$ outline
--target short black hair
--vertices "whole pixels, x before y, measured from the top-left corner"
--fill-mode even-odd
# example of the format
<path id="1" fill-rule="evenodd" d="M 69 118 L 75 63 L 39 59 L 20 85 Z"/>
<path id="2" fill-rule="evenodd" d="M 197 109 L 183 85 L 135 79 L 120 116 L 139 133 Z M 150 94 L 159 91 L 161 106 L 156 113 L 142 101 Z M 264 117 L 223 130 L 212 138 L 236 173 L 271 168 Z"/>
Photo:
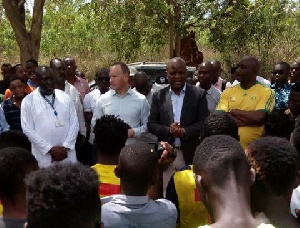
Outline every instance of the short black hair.
<path id="1" fill-rule="evenodd" d="M 42 75 L 44 73 L 49 73 L 53 75 L 54 74 L 52 69 L 48 66 L 42 65 L 44 66 L 41 66 L 37 67 L 35 73 L 37 80 L 39 80 L 39 79 Z"/>
<path id="2" fill-rule="evenodd" d="M 146 73 L 142 71 L 139 71 L 134 74 L 134 76 L 135 86 L 137 91 L 143 94 L 143 92 L 148 92 L 148 94 L 150 90 L 150 86 L 149 79 Z"/>
<path id="3" fill-rule="evenodd" d="M 9 147 L 17 147 L 22 148 L 28 151 L 31 151 L 31 143 L 28 138 L 23 132 L 16 130 L 10 130 L 5 132 L 4 131 L 1 135 L 0 133 L 0 149 L 6 148 Z"/>
<path id="4" fill-rule="evenodd" d="M 290 115 L 280 112 L 274 112 L 274 111 L 266 115 L 265 129 L 264 136 L 271 136 L 284 138 L 288 140 L 289 140 L 292 132 L 294 128 L 294 122 L 291 118 Z"/>
<path id="5" fill-rule="evenodd" d="M 75 227 L 82 228 L 90 228 L 95 227 L 96 222 L 100 222 L 101 214 L 101 204 L 98 192 L 99 185 L 98 176 L 94 170 L 87 166 L 79 164 L 59 164 L 33 172 L 26 178 L 27 202 L 27 216 L 28 228 L 71 228 Z"/>
<path id="6" fill-rule="evenodd" d="M 281 196 L 288 193 L 293 187 L 297 172 L 298 155 L 296 149 L 286 139 L 275 137 L 262 137 L 251 142 L 245 150 L 248 157 L 249 162 L 256 172 L 256 179 L 254 185 L 260 190 L 258 191 L 265 194 L 272 195 Z"/>
<path id="7" fill-rule="evenodd" d="M 38 62 L 34 59 L 33 58 L 28 60 L 27 60 L 25 64 L 29 63 L 33 63 L 37 68 L 38 66 Z"/>
<path id="8" fill-rule="evenodd" d="M 228 179 L 228 177 L 232 171 L 234 172 L 238 182 L 244 181 L 246 176 L 242 175 L 250 170 L 250 166 L 248 162 L 242 147 L 238 141 L 230 136 L 226 135 L 214 135 L 204 139 L 203 141 L 196 149 L 193 162 L 193 169 L 195 173 L 200 174 L 207 174 L 215 185 L 221 187 L 225 184 Z"/>
<path id="9" fill-rule="evenodd" d="M 281 62 L 276 63 L 275 65 L 281 65 L 286 69 L 284 70 L 290 71 L 290 65 L 286 62 L 281 61 Z"/>
<path id="10" fill-rule="evenodd" d="M 13 77 L 10 77 L 9 82 L 10 83 L 16 80 L 20 80 L 22 83 L 22 81 L 19 77 L 15 76 L 11 76 Z"/>
<path id="11" fill-rule="evenodd" d="M 1 65 L 1 69 L 5 67 L 9 67 L 12 68 L 12 65 L 9 63 L 4 63 Z"/>
<path id="12" fill-rule="evenodd" d="M 129 125 L 119 118 L 113 115 L 105 115 L 98 119 L 97 118 L 96 123 L 94 127 L 94 131 L 93 131 L 95 135 L 94 143 L 98 153 L 103 154 L 109 154 L 113 155 L 119 153 L 124 146 L 128 137 L 128 129 L 130 129 Z"/>
<path id="13" fill-rule="evenodd" d="M 64 61 L 62 59 L 58 58 L 54 58 L 50 60 L 50 65 L 49 65 L 51 69 L 55 68 L 54 61 L 58 61 L 63 63 L 64 66 Z"/>
<path id="14" fill-rule="evenodd" d="M 300 82 L 295 82 L 297 83 L 294 83 L 291 87 L 290 93 L 295 92 L 300 92 Z"/>
<path id="15" fill-rule="evenodd" d="M 112 68 L 114 66 L 118 66 L 118 64 L 121 68 L 123 74 L 128 74 L 129 77 L 130 75 L 130 71 L 128 66 L 123 62 L 114 62 L 116 63 L 112 64 Z"/>
<path id="16" fill-rule="evenodd" d="M 232 67 L 230 72 L 232 73 L 230 74 L 234 74 L 238 68 L 237 66 L 234 66 Z"/>
<path id="17" fill-rule="evenodd" d="M 208 116 L 205 120 L 201 130 L 200 139 L 201 141 L 205 139 L 207 137 L 214 135 L 228 135 L 234 138 L 239 141 L 238 127 L 236 122 L 232 116 L 224 112 L 219 112 L 221 113 L 213 113 Z"/>
<path id="18" fill-rule="evenodd" d="M 18 194 L 25 194 L 25 184 L 24 180 L 26 175 L 31 171 L 38 169 L 38 164 L 34 156 L 28 151 L 22 148 L 16 147 L 8 147 L 0 150 L 0 198 L 13 202 Z"/>
<path id="19" fill-rule="evenodd" d="M 109 69 L 104 67 L 102 67 L 96 72 L 95 76 L 95 80 L 96 79 L 100 77 L 105 77 L 109 78 Z"/>
<path id="20" fill-rule="evenodd" d="M 15 65 L 12 67 L 12 71 L 15 75 L 16 71 L 16 68 L 20 66 L 21 66 L 23 65 L 19 63 Z"/>
<path id="21" fill-rule="evenodd" d="M 121 151 L 119 159 L 120 177 L 122 183 L 126 183 L 131 185 L 145 187 L 152 179 L 156 169 L 158 163 L 158 159 L 157 155 L 150 147 L 147 143 L 143 142 L 137 142 L 137 143 L 123 147 Z"/>

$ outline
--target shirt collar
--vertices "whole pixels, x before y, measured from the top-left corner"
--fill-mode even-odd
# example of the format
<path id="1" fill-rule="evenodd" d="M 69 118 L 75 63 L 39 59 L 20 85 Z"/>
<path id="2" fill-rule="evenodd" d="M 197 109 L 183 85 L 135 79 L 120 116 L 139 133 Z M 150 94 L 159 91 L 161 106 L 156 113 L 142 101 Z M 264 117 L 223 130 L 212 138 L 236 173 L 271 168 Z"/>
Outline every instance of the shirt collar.
<path id="1" fill-rule="evenodd" d="M 122 96 L 117 93 L 116 90 L 110 89 L 111 92 L 113 96 L 117 96 L 124 97 L 128 95 L 132 95 L 134 93 L 132 89 L 130 88 L 129 88 L 125 95 Z"/>
<path id="2" fill-rule="evenodd" d="M 209 95 L 213 94 L 212 93 L 213 87 L 213 85 L 211 85 L 210 89 L 209 89 L 205 92 Z"/>
<path id="3" fill-rule="evenodd" d="M 149 202 L 149 197 L 147 196 L 135 196 L 119 195 L 115 195 L 113 196 L 112 197 L 112 201 L 123 203 L 126 203 L 126 205 L 135 204 L 133 205 L 141 204 L 145 204 Z"/>
<path id="4" fill-rule="evenodd" d="M 180 95 L 183 94 L 185 94 L 186 88 L 186 83 L 185 83 L 183 88 L 182 89 L 180 93 Z M 171 87 L 171 85 L 169 90 L 170 92 L 171 93 L 176 94 L 172 91 Z"/>

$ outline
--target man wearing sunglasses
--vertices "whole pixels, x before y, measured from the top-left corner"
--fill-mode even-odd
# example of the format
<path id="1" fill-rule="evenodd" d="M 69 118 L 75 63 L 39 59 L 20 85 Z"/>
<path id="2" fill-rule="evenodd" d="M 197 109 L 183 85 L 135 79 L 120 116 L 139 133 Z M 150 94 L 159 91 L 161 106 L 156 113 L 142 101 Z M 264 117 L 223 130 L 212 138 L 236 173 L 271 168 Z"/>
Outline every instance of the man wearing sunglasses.
<path id="1" fill-rule="evenodd" d="M 290 66 L 288 63 L 284 62 L 277 62 L 272 73 L 275 81 L 275 83 L 271 85 L 271 89 L 273 89 L 275 93 L 275 102 L 274 111 L 279 112 L 285 112 L 288 108 L 288 103 L 291 86 L 288 82 L 288 78 L 290 74 Z"/>
<path id="2" fill-rule="evenodd" d="M 96 87 L 89 93 L 85 96 L 83 103 L 84 109 L 84 113 L 87 126 L 89 131 L 90 131 L 90 127 L 91 121 L 94 111 L 96 105 L 96 101 L 100 98 L 101 95 L 106 93 L 109 89 L 110 83 L 109 73 L 109 69 L 104 67 L 99 69 L 96 73 L 95 78 Z M 89 138 L 89 142 L 93 145 L 94 135 L 90 134 Z"/>

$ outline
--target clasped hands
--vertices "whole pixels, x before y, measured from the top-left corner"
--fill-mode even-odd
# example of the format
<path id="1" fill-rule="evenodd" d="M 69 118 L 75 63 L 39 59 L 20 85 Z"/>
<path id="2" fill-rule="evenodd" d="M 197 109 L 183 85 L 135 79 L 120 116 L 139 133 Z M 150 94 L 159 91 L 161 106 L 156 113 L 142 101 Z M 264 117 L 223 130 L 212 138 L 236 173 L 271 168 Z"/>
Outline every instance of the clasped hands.
<path id="1" fill-rule="evenodd" d="M 61 161 L 68 157 L 67 154 L 67 150 L 69 149 L 61 146 L 55 146 L 53 147 L 49 150 L 49 152 L 52 158 L 52 161 Z"/>
<path id="2" fill-rule="evenodd" d="M 174 137 L 176 138 L 180 138 L 184 137 L 185 133 L 185 132 L 184 128 L 180 127 L 180 123 L 179 122 L 175 122 L 171 124 L 169 130 L 170 134 Z"/>

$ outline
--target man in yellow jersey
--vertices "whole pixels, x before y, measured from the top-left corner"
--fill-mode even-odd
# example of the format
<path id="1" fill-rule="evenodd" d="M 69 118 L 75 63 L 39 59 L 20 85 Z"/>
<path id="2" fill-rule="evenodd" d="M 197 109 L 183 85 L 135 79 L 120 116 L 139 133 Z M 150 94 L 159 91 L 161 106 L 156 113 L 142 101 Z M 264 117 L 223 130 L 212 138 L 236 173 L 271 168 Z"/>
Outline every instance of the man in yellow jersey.
<path id="1" fill-rule="evenodd" d="M 178 223 L 180 224 L 180 228 L 196 228 L 200 225 L 204 225 L 210 222 L 209 215 L 203 203 L 200 198 L 197 190 L 193 173 L 192 166 L 186 166 L 179 171 L 175 173 L 173 177 L 171 178 L 167 188 L 166 194 L 166 198 L 175 204 L 178 212 Z M 239 141 L 238 131 L 238 127 L 233 117 L 226 113 L 214 113 L 206 118 L 202 127 L 201 136 L 201 141 L 208 137 L 212 135 L 229 135 Z"/>
<path id="2" fill-rule="evenodd" d="M 256 81 L 256 75 L 258 75 L 259 69 L 259 61 L 254 57 L 248 56 L 241 59 L 237 66 L 236 76 L 240 82 L 240 84 L 227 89 L 222 93 L 219 103 L 216 109 L 216 112 L 221 111 L 227 112 L 234 117 L 238 125 L 239 129 L 240 141 L 243 148 L 249 143 L 255 139 L 261 137 L 265 121 L 266 113 L 272 111 L 275 103 L 275 93 L 269 88 Z"/>
<path id="3" fill-rule="evenodd" d="M 202 228 L 218 227 L 227 228 L 237 228 L 241 227 L 254 228 L 274 228 L 272 225 L 263 223 L 254 218 L 251 212 L 250 203 L 250 189 L 255 177 L 255 173 L 249 164 L 243 149 L 237 140 L 227 135 L 213 135 L 203 140 L 196 150 L 193 163 L 193 169 L 195 176 L 195 181 L 200 197 L 213 218 L 214 218 L 214 223 L 210 226 L 203 226 Z"/>
<path id="4" fill-rule="evenodd" d="M 121 193 L 120 180 L 119 178 L 115 176 L 115 168 L 118 163 L 119 155 L 121 150 L 125 145 L 127 138 L 128 133 L 129 125 L 122 120 L 112 115 L 105 115 L 98 119 L 94 128 L 94 132 L 95 136 L 94 143 L 98 155 L 97 164 L 91 167 L 98 173 L 100 184 L 99 189 L 99 193 L 101 197 L 108 196 Z"/>

